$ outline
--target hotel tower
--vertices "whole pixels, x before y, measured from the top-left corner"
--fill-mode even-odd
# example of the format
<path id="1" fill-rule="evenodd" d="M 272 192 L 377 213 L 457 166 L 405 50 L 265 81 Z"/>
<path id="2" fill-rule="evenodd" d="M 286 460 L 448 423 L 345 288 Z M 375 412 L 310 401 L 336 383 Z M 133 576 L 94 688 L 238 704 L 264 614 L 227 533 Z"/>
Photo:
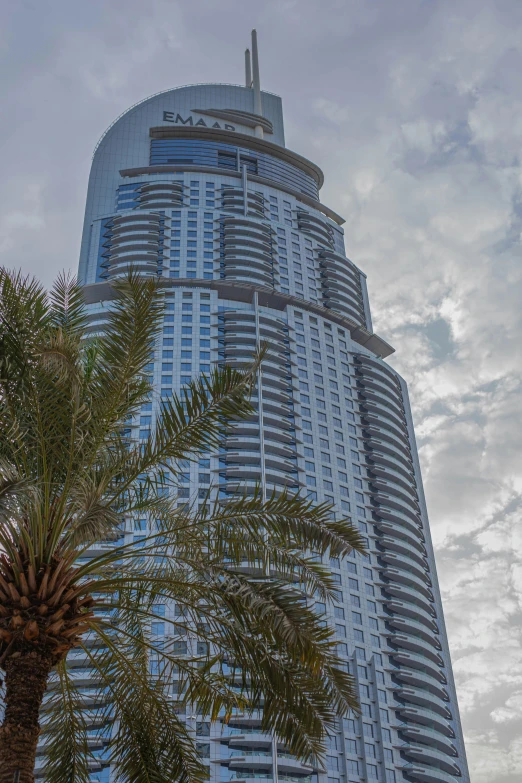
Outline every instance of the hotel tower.
<path id="1" fill-rule="evenodd" d="M 211 783 L 232 780 L 254 783 L 455 783 L 469 780 L 406 383 L 386 361 L 394 349 L 373 330 L 364 272 L 345 253 L 343 218 L 319 200 L 324 175 L 318 165 L 285 146 L 281 98 L 260 88 L 256 33 L 245 59 L 245 85 L 201 84 L 164 91 L 135 104 L 112 123 L 96 147 L 89 182 L 78 277 L 86 287 L 91 331 L 102 329 L 113 293 L 109 282 L 132 268 L 161 280 L 166 304 L 163 330 L 149 367 L 156 395 L 127 426 L 135 439 L 148 435 L 158 405 L 191 378 L 223 364 L 249 361 L 257 344 L 266 340 L 270 347 L 254 400 L 258 416 L 233 427 L 219 452 L 206 455 L 180 475 L 179 502 L 205 496 L 210 485 L 222 499 L 261 483 L 269 493 L 287 488 L 333 504 L 340 515 L 350 516 L 364 537 L 368 555 L 329 561 L 338 587 L 334 604 L 317 608 L 325 613 L 337 635 L 339 652 L 354 677 L 362 713 L 341 719 L 337 735 L 330 738 L 325 769 L 305 766 L 260 729 L 259 715 L 237 715 L 226 727 L 185 715 L 209 766 Z M 102 739 L 93 749 L 99 763 L 93 766 L 92 781 L 111 780 Z M 139 542 L 147 532 L 147 520 L 139 520 L 138 529 L 125 534 Z M 172 608 L 166 607 L 166 619 L 156 630 L 169 636 Z M 80 653 L 71 663 L 81 680 L 84 662 Z"/>

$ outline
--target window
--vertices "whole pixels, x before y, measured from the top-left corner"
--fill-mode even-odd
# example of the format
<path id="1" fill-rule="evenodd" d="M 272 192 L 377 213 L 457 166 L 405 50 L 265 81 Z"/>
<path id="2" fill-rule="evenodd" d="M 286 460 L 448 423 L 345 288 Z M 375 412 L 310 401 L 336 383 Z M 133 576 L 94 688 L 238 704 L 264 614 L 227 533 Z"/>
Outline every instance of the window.
<path id="1" fill-rule="evenodd" d="M 393 763 L 393 752 L 391 749 L 387 748 L 383 748 L 383 752 L 384 760 L 388 761 Z"/>
<path id="2" fill-rule="evenodd" d="M 365 743 L 367 742 L 364 743 L 365 747 L 365 754 L 370 758 L 376 758 L 375 746 L 371 743 Z"/>
<path id="3" fill-rule="evenodd" d="M 394 771 L 392 770 L 387 769 L 385 770 L 386 778 L 386 783 L 396 783 L 396 776 Z"/>
<path id="4" fill-rule="evenodd" d="M 361 704 L 361 711 L 364 716 L 371 718 L 373 718 L 372 710 L 372 706 L 370 704 L 362 703 Z"/>
<path id="5" fill-rule="evenodd" d="M 389 723 L 389 714 L 387 709 L 380 708 L 379 710 L 381 722 Z"/>
<path id="6" fill-rule="evenodd" d="M 369 779 L 377 779 L 378 777 L 377 770 L 377 766 L 372 764 L 367 764 L 367 770 Z"/>
<path id="7" fill-rule="evenodd" d="M 363 733 L 365 737 L 374 738 L 374 735 L 373 724 L 363 723 Z"/>
<path id="8" fill-rule="evenodd" d="M 362 624 L 362 617 L 360 613 L 358 612 L 352 611 L 352 620 L 353 622 L 358 624 Z"/>
<path id="9" fill-rule="evenodd" d="M 336 618 L 344 620 L 345 618 L 344 608 L 336 606 L 334 608 L 334 615 Z"/>
<path id="10" fill-rule="evenodd" d="M 359 773 L 359 765 L 358 761 L 351 760 L 347 760 L 346 763 L 348 772 L 351 773 L 358 775 Z"/>
<path id="11" fill-rule="evenodd" d="M 354 639 L 357 641 L 364 642 L 364 635 L 362 631 L 358 629 L 354 629 Z"/>
<path id="12" fill-rule="evenodd" d="M 337 756 L 328 756 L 327 754 L 327 769 L 333 771 L 338 771 L 339 769 L 339 760 Z"/>
<path id="13" fill-rule="evenodd" d="M 383 741 L 391 743 L 391 732 L 389 729 L 383 728 L 382 731 Z"/>
<path id="14" fill-rule="evenodd" d="M 369 686 L 364 684 L 362 684 L 358 687 L 360 687 L 360 692 L 362 697 L 369 699 L 371 698 Z"/>
<path id="15" fill-rule="evenodd" d="M 356 734 L 356 727 L 355 720 L 350 718 L 344 718 L 343 721 L 344 728 L 347 732 Z"/>
<path id="16" fill-rule="evenodd" d="M 338 743 L 337 739 L 338 739 L 336 735 L 331 735 L 333 736 L 327 736 L 326 739 L 326 745 L 329 750 L 338 750 Z"/>
<path id="17" fill-rule="evenodd" d="M 202 758 L 210 758 L 210 744 L 208 743 L 198 743 L 200 742 L 196 743 L 196 748 L 198 755 Z"/>
<path id="18" fill-rule="evenodd" d="M 348 753 L 357 754 L 357 747 L 356 740 L 349 739 L 347 740 L 346 741 L 346 749 Z"/>

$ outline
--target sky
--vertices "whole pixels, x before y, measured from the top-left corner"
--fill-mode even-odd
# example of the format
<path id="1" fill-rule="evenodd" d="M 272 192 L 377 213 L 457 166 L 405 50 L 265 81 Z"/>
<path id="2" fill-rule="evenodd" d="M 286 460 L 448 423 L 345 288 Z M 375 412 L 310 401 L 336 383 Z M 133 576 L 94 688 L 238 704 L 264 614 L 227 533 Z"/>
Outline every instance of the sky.
<path id="1" fill-rule="evenodd" d="M 88 175 L 93 148 L 106 127 L 133 103 L 164 89 L 199 82 L 243 83 L 243 55 L 252 26 L 258 29 L 262 87 L 283 97 L 287 145 L 320 165 L 327 176 L 321 199 L 345 218 L 347 255 L 367 273 L 375 331 L 397 348 L 390 361 L 409 383 L 472 783 L 519 783 L 522 778 L 522 528 L 521 524 L 522 458 L 522 282 L 520 241 L 522 226 L 522 3 L 518 0 L 206 0 L 88 0 L 22 0 L 0 3 L 0 204 L 0 264 L 35 275 L 48 285 L 63 268 L 76 272 Z"/>

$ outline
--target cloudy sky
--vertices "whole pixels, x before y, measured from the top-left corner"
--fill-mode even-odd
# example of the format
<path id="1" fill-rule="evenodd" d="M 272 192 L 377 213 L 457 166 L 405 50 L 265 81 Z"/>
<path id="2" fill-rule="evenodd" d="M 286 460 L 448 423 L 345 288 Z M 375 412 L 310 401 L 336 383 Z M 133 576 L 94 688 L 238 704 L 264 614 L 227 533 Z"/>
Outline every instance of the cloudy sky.
<path id="1" fill-rule="evenodd" d="M 317 162 L 327 174 L 322 199 L 345 217 L 347 253 L 368 274 L 375 329 L 398 349 L 391 361 L 409 381 L 473 783 L 513 783 L 522 779 L 521 511 L 522 337 L 521 313 L 522 145 L 522 3 L 518 0 L 151 0 L 21 0 L 4 3 L 0 31 L 1 82 L 0 173 L 0 263 L 35 274 L 48 284 L 61 268 L 76 268 L 90 159 L 95 142 L 113 119 L 135 102 L 158 91 L 184 84 L 211 81 L 242 83 L 243 52 L 252 26 L 259 30 L 262 86 L 283 96 L 288 146 Z"/>

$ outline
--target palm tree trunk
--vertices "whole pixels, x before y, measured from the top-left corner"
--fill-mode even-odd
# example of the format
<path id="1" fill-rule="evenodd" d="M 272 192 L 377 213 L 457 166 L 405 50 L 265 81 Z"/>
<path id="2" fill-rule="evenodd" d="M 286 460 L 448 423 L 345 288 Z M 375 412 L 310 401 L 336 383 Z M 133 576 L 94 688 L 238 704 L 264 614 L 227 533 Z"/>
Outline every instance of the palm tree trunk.
<path id="1" fill-rule="evenodd" d="M 15 657 L 8 657 L 3 665 L 6 673 L 5 682 L 5 713 L 3 723 L 0 729 L 0 783 L 12 783 L 18 770 L 20 783 L 33 783 L 36 748 L 40 731 L 39 714 L 50 671 L 53 663 L 51 657 L 47 652 L 34 650 Z"/>

